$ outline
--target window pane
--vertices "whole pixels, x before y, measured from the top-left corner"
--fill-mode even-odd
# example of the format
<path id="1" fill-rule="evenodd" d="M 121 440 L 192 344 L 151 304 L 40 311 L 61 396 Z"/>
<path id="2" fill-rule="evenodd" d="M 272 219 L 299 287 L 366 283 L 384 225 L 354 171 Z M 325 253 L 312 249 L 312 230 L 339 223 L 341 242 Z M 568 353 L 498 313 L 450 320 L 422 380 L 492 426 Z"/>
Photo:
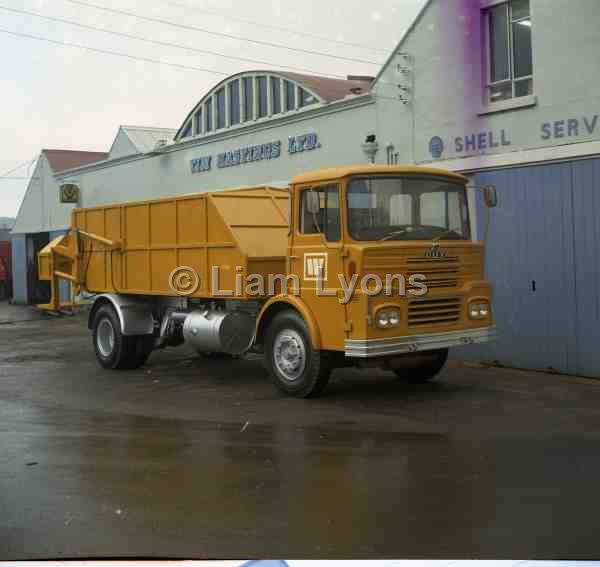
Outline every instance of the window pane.
<path id="1" fill-rule="evenodd" d="M 311 94 L 307 91 L 303 89 L 300 89 L 300 94 L 299 107 L 304 107 L 313 104 L 317 102 L 317 99 Z"/>
<path id="2" fill-rule="evenodd" d="M 489 96 L 490 102 L 496 102 L 504 100 L 511 99 L 513 95 L 512 94 L 512 82 L 508 82 L 495 85 L 489 88 Z"/>
<path id="3" fill-rule="evenodd" d="M 448 225 L 447 221 L 446 200 L 446 194 L 441 192 L 436 192 L 432 193 L 425 193 L 421 195 L 420 210 L 422 224 L 432 226 L 444 228 Z"/>
<path id="4" fill-rule="evenodd" d="M 295 84 L 289 81 L 284 81 L 285 86 L 286 106 L 286 111 L 290 111 L 295 110 Z"/>
<path id="5" fill-rule="evenodd" d="M 254 103 L 254 98 L 253 77 L 247 77 L 243 79 L 244 87 L 244 121 L 248 121 L 253 119 L 254 115 L 253 109 Z"/>
<path id="6" fill-rule="evenodd" d="M 197 135 L 201 134 L 202 130 L 202 119 L 203 115 L 202 113 L 202 109 L 201 109 L 199 110 L 198 110 L 195 116 L 195 134 Z"/>
<path id="7" fill-rule="evenodd" d="M 206 103 L 205 113 L 206 115 L 205 131 L 208 132 L 212 131 L 213 127 L 213 121 L 212 102 L 212 98 L 209 98 Z"/>
<path id="8" fill-rule="evenodd" d="M 508 10 L 507 5 L 499 5 L 489 10 L 490 63 L 490 78 L 492 83 L 508 79 L 510 78 L 509 49 L 508 14 Z"/>
<path id="9" fill-rule="evenodd" d="M 281 98 L 280 79 L 276 77 L 271 77 L 271 88 L 272 110 L 273 114 L 279 114 L 281 111 Z"/>
<path id="10" fill-rule="evenodd" d="M 262 76 L 257 78 L 258 98 L 258 117 L 261 118 L 267 116 L 268 112 L 268 104 L 267 81 L 266 77 Z"/>
<path id="11" fill-rule="evenodd" d="M 530 19 L 526 19 L 513 24 L 513 37 L 514 77 L 517 78 L 532 75 L 532 31 Z"/>
<path id="12" fill-rule="evenodd" d="M 324 223 L 324 229 L 326 240 L 332 242 L 339 241 L 341 237 L 339 199 L 337 188 L 329 188 L 324 191 L 325 200 L 324 207 L 325 214 Z"/>
<path id="13" fill-rule="evenodd" d="M 229 91 L 230 121 L 230 125 L 235 125 L 240 123 L 240 86 L 239 81 L 237 79 L 228 84 Z"/>
<path id="14" fill-rule="evenodd" d="M 348 218 L 348 229 L 355 240 L 429 240 L 437 237 L 446 240 L 469 240 L 470 236 L 466 190 L 463 185 L 430 178 L 381 178 L 353 179 L 349 184 L 347 192 Z"/>
<path id="15" fill-rule="evenodd" d="M 323 233 L 328 241 L 339 241 L 341 237 L 339 199 L 338 187 L 324 187 L 313 190 L 319 194 L 320 208 L 319 212 L 315 214 L 308 212 L 306 206 L 307 196 L 309 190 L 303 191 L 302 195 L 301 210 L 301 232 L 305 234 L 314 234 Z"/>
<path id="16" fill-rule="evenodd" d="M 413 215 L 414 211 L 413 202 L 413 196 L 406 194 L 399 194 L 390 196 L 390 224 L 394 225 L 413 224 Z"/>
<path id="17" fill-rule="evenodd" d="M 190 121 L 186 126 L 181 135 L 182 140 L 183 139 L 191 136 L 192 132 L 192 122 Z"/>
<path id="18" fill-rule="evenodd" d="M 515 20 L 522 18 L 528 17 L 530 14 L 530 4 L 529 0 L 512 0 L 511 6 L 512 12 L 512 19 Z"/>
<path id="19" fill-rule="evenodd" d="M 533 94 L 533 79 L 526 79 L 515 82 L 515 97 L 527 96 Z"/>
<path id="20" fill-rule="evenodd" d="M 217 129 L 225 128 L 226 124 L 226 108 L 225 91 L 222 87 L 216 94 L 217 102 Z"/>

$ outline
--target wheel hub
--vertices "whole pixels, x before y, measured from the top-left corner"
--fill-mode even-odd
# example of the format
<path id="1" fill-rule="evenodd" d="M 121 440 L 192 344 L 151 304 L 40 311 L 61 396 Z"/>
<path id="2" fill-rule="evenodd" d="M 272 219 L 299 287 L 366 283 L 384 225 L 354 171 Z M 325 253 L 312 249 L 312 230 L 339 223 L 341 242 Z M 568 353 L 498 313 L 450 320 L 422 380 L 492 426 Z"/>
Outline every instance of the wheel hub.
<path id="1" fill-rule="evenodd" d="M 277 368 L 281 375 L 288 381 L 293 382 L 299 379 L 305 369 L 306 363 L 306 349 L 304 341 L 300 334 L 296 330 L 288 329 L 280 332 L 277 336 L 274 343 L 274 361 Z"/>
<path id="2" fill-rule="evenodd" d="M 99 351 L 105 357 L 111 356 L 115 345 L 115 332 L 112 323 L 108 318 L 104 318 L 98 326 L 96 343 Z"/>

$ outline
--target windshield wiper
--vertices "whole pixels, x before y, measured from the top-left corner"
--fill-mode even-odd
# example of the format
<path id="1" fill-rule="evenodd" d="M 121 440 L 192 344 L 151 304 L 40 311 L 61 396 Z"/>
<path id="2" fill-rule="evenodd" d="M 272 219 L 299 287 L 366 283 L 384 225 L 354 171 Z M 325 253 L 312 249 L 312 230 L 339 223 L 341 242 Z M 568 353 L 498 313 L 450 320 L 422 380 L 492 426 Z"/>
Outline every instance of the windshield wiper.
<path id="1" fill-rule="evenodd" d="M 405 235 L 408 231 L 406 228 L 402 228 L 404 229 L 397 230 L 390 233 L 379 239 L 378 242 L 386 241 L 391 239 L 397 236 Z"/>
<path id="2" fill-rule="evenodd" d="M 457 237 L 462 238 L 460 234 L 454 230 L 452 229 L 448 229 L 440 234 L 440 235 L 432 239 L 434 243 L 438 243 L 443 237 L 451 234 L 454 233 Z"/>
<path id="3" fill-rule="evenodd" d="M 415 233 L 432 230 L 442 230 L 442 227 L 438 227 L 431 225 L 408 225 L 405 227 L 391 232 L 377 240 L 380 242 L 390 240 L 397 236 L 403 236 L 409 233 L 415 232 Z M 453 234 L 457 237 L 461 238 L 461 235 L 452 229 L 444 230 L 439 236 L 437 236 L 432 239 L 435 244 L 448 235 Z"/>

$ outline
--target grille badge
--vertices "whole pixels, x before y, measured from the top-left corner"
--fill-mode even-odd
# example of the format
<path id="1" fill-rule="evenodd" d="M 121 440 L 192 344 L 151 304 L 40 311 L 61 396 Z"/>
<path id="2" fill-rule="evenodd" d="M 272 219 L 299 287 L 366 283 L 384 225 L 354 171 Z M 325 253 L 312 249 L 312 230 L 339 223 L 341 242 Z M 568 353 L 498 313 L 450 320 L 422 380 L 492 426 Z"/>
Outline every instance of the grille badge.
<path id="1" fill-rule="evenodd" d="M 425 257 L 433 259 L 443 259 L 447 258 L 448 254 L 447 250 L 442 249 L 439 244 L 439 242 L 434 242 L 431 248 L 425 252 Z"/>

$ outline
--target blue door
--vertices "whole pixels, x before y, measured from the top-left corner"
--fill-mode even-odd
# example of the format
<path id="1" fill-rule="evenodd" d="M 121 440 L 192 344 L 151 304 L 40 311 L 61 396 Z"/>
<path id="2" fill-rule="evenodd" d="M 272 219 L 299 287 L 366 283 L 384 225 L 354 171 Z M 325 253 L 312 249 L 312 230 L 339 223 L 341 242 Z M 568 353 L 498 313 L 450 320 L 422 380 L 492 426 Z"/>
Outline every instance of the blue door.
<path id="1" fill-rule="evenodd" d="M 496 184 L 499 194 L 499 206 L 491 211 L 487 253 L 487 273 L 494 286 L 494 303 L 499 335 L 498 341 L 478 353 L 486 358 L 517 367 L 575 373 L 575 285 L 573 247 L 573 213 L 570 164 L 557 164 L 510 169 L 476 175 L 476 185 Z M 482 234 L 485 230 L 487 212 L 480 207 L 480 226 Z"/>
<path id="2" fill-rule="evenodd" d="M 574 310 L 576 325 L 577 375 L 600 377 L 600 159 L 590 159 L 572 163 L 572 175 L 573 185 L 572 190 L 574 221 L 573 227 L 574 243 L 575 273 L 577 300 Z"/>
<path id="3" fill-rule="evenodd" d="M 494 301 L 499 337 L 497 343 L 477 347 L 471 356 L 521 368 L 556 371 L 600 378 L 600 158 L 566 163 L 524 167 L 476 174 L 476 185 L 496 184 L 499 195 L 499 207 L 491 211 L 487 250 L 487 273 L 494 286 Z M 479 197 L 478 212 L 480 238 L 484 237 L 487 213 Z"/>

